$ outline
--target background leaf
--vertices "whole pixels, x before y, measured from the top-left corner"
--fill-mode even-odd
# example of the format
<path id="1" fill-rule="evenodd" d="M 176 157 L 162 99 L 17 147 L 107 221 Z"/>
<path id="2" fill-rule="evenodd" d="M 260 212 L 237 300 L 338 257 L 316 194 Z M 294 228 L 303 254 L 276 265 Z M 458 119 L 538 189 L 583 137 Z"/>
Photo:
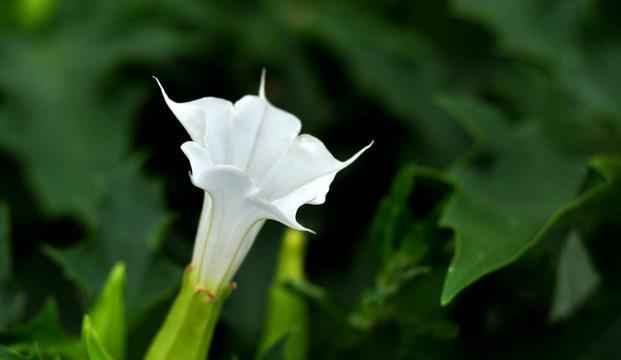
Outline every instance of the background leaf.
<path id="1" fill-rule="evenodd" d="M 561 252 L 557 275 L 554 299 L 550 313 L 550 320 L 555 321 L 567 317 L 591 295 L 592 295 L 600 280 L 597 272 L 589 257 L 587 250 L 583 244 L 581 239 L 577 233 L 572 232 L 569 236 Z"/>
<path id="2" fill-rule="evenodd" d="M 10 348 L 16 351 L 27 353 L 35 353 L 40 352 L 47 355 L 54 356 L 61 356 L 70 359 L 80 359 L 79 345 L 70 337 L 62 327 L 58 318 L 58 311 L 57 307 L 53 301 L 48 301 L 38 314 L 27 322 L 19 326 L 0 332 L 0 344 L 10 345 Z"/>
<path id="3" fill-rule="evenodd" d="M 441 101 L 442 106 L 469 128 L 476 142 L 469 156 L 449 170 L 449 178 L 456 183 L 457 190 L 440 222 L 456 230 L 456 255 L 449 269 L 443 292 L 442 302 L 447 303 L 461 290 L 482 276 L 516 259 L 544 234 L 546 230 L 578 193 L 585 171 L 580 165 L 581 158 L 564 154 L 553 144 L 544 141 L 544 133 L 534 125 L 513 129 L 500 114 L 478 102 L 466 99 L 445 99 Z"/>
<path id="4" fill-rule="evenodd" d="M 8 348 L 3 346 L 0 346 L 0 355 L 2 359 L 11 360 L 35 359 L 38 360 L 42 359 L 42 358 L 38 353 L 34 353 L 34 352 L 28 355 L 23 355 Z"/>
<path id="5" fill-rule="evenodd" d="M 0 329 L 5 328 L 20 319 L 25 303 L 25 296 L 12 277 L 12 249 L 9 238 L 10 234 L 9 227 L 9 211 L 6 204 L 0 204 Z"/>
<path id="6" fill-rule="evenodd" d="M 128 274 L 127 303 L 130 321 L 139 312 L 168 296 L 178 284 L 181 274 L 180 269 L 169 262 L 158 253 L 164 228 L 170 221 L 170 216 L 163 207 L 160 187 L 138 173 L 138 163 L 134 162 L 120 171 L 112 182 L 115 190 L 101 207 L 101 221 L 96 238 L 78 246 L 67 249 L 48 249 L 48 253 L 62 265 L 69 276 L 79 282 L 92 296 L 100 291 L 105 281 L 105 275 L 99 269 L 112 267 L 121 260 L 126 264 Z"/>
<path id="7" fill-rule="evenodd" d="M 501 39 L 501 45 L 505 50 L 531 56 L 539 56 L 547 60 L 557 58 L 559 54 L 566 56 L 572 56 L 567 53 L 573 50 L 580 33 L 580 26 L 588 12 L 589 1 L 579 0 L 546 2 L 539 0 L 529 0 L 525 1 L 511 0 L 501 3 L 490 0 L 453 0 L 452 4 L 458 12 L 474 18 L 493 28 Z"/>
<path id="8" fill-rule="evenodd" d="M 60 4 L 58 17 L 64 19 L 62 26 L 51 27 L 36 41 L 32 41 L 27 33 L 4 31 L 0 34 L 0 66 L 14 70 L 0 74 L 0 91 L 10 94 L 0 104 L 0 144 L 20 160 L 44 210 L 55 216 L 70 214 L 93 224 L 95 219 L 94 211 L 108 187 L 107 180 L 114 171 L 117 164 L 128 152 L 133 124 L 131 120 L 144 95 L 144 89 L 140 89 L 135 83 L 110 89 L 105 84 L 107 79 L 117 76 L 124 65 L 139 58 L 148 63 L 153 63 L 180 51 L 178 34 L 166 28 L 147 22 L 140 26 L 125 26 L 127 19 L 136 19 L 138 9 L 118 2 L 110 3 L 99 1 L 81 11 L 78 17 L 71 16 L 72 1 Z M 90 53 L 96 61 L 84 61 L 83 56 Z M 20 6 L 27 6 L 24 1 L 19 1 Z"/>

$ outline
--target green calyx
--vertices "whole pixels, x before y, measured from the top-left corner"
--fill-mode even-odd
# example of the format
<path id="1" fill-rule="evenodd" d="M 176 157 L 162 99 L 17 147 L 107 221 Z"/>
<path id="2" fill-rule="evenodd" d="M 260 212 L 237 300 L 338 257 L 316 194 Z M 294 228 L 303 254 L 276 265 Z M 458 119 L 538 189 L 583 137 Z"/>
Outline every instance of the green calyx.
<path id="1" fill-rule="evenodd" d="M 206 359 L 215 327 L 223 304 L 231 291 L 229 287 L 217 294 L 213 294 L 196 285 L 192 279 L 192 267 L 188 266 L 185 272 L 181 288 L 163 324 L 151 345 L 145 358 L 149 360 L 172 359 L 202 360 Z"/>

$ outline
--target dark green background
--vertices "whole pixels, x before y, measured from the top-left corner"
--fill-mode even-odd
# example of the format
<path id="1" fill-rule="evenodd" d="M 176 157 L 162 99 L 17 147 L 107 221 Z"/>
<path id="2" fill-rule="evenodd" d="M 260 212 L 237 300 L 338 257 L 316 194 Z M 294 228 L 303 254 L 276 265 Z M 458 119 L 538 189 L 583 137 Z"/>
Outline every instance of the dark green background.
<path id="1" fill-rule="evenodd" d="M 301 209 L 299 221 L 318 233 L 309 240 L 307 278 L 327 295 L 313 298 L 302 289 L 291 289 L 308 300 L 312 314 L 309 358 L 402 359 L 473 358 L 612 359 L 621 357 L 621 281 L 618 257 L 621 242 L 621 5 L 612 0 L 292 1 L 146 1 L 9 0 L 0 3 L 0 202 L 4 204 L 0 213 L 0 344 L 33 343 L 27 335 L 3 330 L 24 322 L 40 310 L 48 297 L 55 299 L 63 328 L 77 337 L 81 321 L 115 261 L 126 261 L 129 281 L 130 358 L 139 358 L 163 317 L 189 259 L 203 194 L 188 181 L 189 165 L 179 147 L 188 137 L 164 103 L 151 75 L 158 76 L 173 99 L 183 101 L 210 95 L 232 100 L 257 91 L 262 68 L 267 70 L 267 96 L 273 104 L 300 117 L 304 131 L 321 138 L 338 159 L 345 159 L 373 139 L 376 145 L 336 178 L 325 205 Z M 283 226 L 271 222 L 265 227 L 236 279 L 240 287 L 225 307 L 212 352 L 214 358 L 252 358 L 260 338 L 267 294 Z"/>

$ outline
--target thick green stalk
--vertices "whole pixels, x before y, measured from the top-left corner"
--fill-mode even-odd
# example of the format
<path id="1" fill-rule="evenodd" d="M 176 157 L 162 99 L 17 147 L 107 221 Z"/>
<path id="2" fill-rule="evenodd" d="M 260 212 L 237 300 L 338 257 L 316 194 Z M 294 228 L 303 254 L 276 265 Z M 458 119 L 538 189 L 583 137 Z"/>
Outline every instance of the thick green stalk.
<path id="1" fill-rule="evenodd" d="M 215 327 L 223 304 L 230 293 L 230 289 L 225 290 L 218 294 L 212 294 L 201 288 L 196 288 L 194 279 L 190 265 L 185 272 L 181 289 L 170 310 L 163 324 L 150 347 L 145 359 L 150 360 L 180 359 L 195 360 L 206 360 Z"/>

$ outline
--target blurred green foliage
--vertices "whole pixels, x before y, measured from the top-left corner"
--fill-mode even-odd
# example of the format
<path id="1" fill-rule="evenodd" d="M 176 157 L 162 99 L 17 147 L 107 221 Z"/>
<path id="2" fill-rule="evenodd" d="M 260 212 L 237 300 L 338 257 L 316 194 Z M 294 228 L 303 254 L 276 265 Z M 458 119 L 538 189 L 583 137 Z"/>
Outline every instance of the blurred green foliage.
<path id="1" fill-rule="evenodd" d="M 13 279 L 12 270 L 12 249 L 9 236 L 10 236 L 9 222 L 10 222 L 8 209 L 5 204 L 0 204 L 0 310 L 0 328 L 4 328 L 15 323 L 21 317 L 25 303 L 25 296 Z"/>
<path id="2" fill-rule="evenodd" d="M 301 117 L 305 131 L 317 136 L 341 159 L 374 138 L 374 148 L 336 179 L 326 205 L 302 210 L 298 218 L 319 234 L 309 238 L 304 276 L 270 286 L 277 275 L 278 250 L 282 227 L 268 223 L 236 278 L 239 287 L 225 305 L 212 348 L 212 358 L 253 358 L 260 347 L 276 296 L 308 310 L 307 358 L 406 359 L 480 358 L 605 359 L 621 357 L 621 279 L 617 257 L 621 249 L 621 4 L 612 0 L 569 0 L 263 1 L 145 1 L 9 0 L 0 2 L 0 310 L 0 359 L 77 358 L 124 352 L 92 313 L 92 322 L 82 319 L 107 291 L 102 289 L 115 263 L 126 263 L 127 291 L 106 307 L 127 309 L 127 359 L 141 358 L 165 315 L 191 251 L 202 194 L 189 183 L 187 162 L 178 147 L 187 137 L 163 103 L 150 76 L 157 75 L 178 101 L 212 95 L 233 100 L 257 89 L 260 69 L 267 68 L 267 95 L 274 104 Z M 287 338 L 270 349 L 275 358 L 286 352 Z"/>

